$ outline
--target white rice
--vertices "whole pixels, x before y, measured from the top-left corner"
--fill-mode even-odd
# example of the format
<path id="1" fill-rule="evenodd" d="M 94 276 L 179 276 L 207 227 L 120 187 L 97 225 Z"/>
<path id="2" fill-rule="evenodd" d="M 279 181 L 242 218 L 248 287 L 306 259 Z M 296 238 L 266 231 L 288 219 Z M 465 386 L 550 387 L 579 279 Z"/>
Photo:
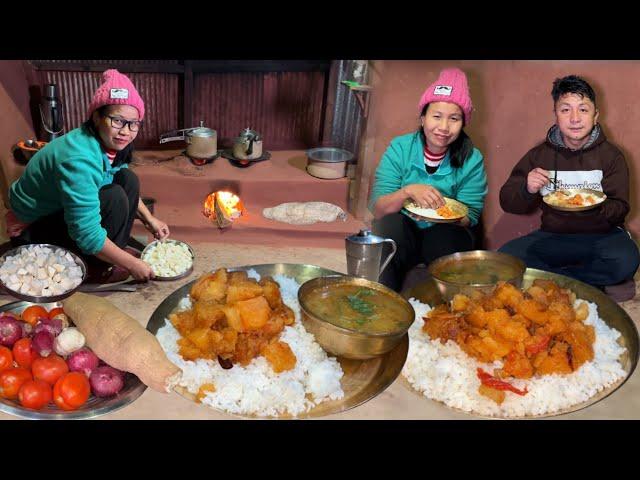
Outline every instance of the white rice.
<path id="1" fill-rule="evenodd" d="M 424 317 L 432 308 L 412 298 L 410 302 L 416 311 L 416 320 L 409 330 L 410 342 L 408 357 L 402 372 L 413 387 L 428 398 L 440 401 L 451 407 L 486 416 L 505 417 L 517 417 L 550 414 L 583 402 L 609 386 L 625 378 L 626 373 L 619 361 L 620 355 L 627 350 L 616 342 L 621 334 L 599 318 L 596 305 L 588 302 L 589 314 L 584 323 L 595 327 L 594 359 L 585 363 L 576 371 L 569 374 L 552 374 L 525 380 L 515 379 L 509 382 L 519 389 L 528 388 L 528 393 L 522 396 L 507 391 L 505 401 L 500 405 L 478 393 L 480 381 L 476 374 L 477 366 L 489 372 L 502 366 L 502 362 L 497 361 L 492 364 L 481 363 L 467 354 L 452 340 L 443 345 L 439 339 L 432 340 L 422 329 Z M 576 306 L 583 301 L 577 299 Z"/>
<path id="2" fill-rule="evenodd" d="M 157 337 L 170 360 L 183 370 L 183 377 L 179 384 L 193 394 L 197 393 L 201 385 L 211 383 L 215 385 L 215 392 L 208 392 L 201 402 L 217 409 L 239 415 L 276 416 L 284 414 L 296 415 L 306 412 L 323 401 L 341 399 L 344 395 L 340 382 L 343 372 L 337 360 L 328 356 L 315 340 L 314 336 L 305 330 L 300 320 L 300 312 L 297 296 L 299 285 L 294 279 L 280 275 L 274 275 L 274 280 L 279 283 L 283 301 L 295 312 L 295 324 L 285 327 L 279 338 L 290 346 L 297 359 L 294 369 L 276 374 L 263 356 L 255 357 L 246 367 L 236 365 L 225 371 L 217 361 L 208 360 L 186 361 L 179 355 L 177 341 L 181 336 L 167 318 L 164 326 L 158 330 Z M 180 301 L 178 308 L 182 310 L 192 307 L 188 296 Z M 249 277 L 259 279 L 257 272 L 249 270 Z"/>

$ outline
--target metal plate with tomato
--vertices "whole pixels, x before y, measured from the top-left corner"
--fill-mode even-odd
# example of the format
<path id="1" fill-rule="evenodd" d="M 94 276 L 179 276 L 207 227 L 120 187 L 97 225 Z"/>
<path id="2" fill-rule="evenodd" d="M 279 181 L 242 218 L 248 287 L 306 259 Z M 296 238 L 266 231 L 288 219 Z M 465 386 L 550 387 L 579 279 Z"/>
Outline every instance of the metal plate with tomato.
<path id="1" fill-rule="evenodd" d="M 0 398 L 0 411 L 9 414 L 29 419 L 45 419 L 49 420 L 62 419 L 83 419 L 94 418 L 117 410 L 136 400 L 144 391 L 147 387 L 135 375 L 125 372 L 124 385 L 118 393 L 109 397 L 98 397 L 92 394 L 89 396 L 88 400 L 74 410 L 62 410 L 52 400 L 48 405 L 38 410 L 23 407 L 18 399 Z M 50 312 L 54 308 L 62 306 L 58 302 L 44 303 L 34 303 L 23 301 L 19 301 L 0 306 L 0 315 L 4 313 L 11 313 L 21 316 L 24 310 L 31 306 L 38 305 Z"/>

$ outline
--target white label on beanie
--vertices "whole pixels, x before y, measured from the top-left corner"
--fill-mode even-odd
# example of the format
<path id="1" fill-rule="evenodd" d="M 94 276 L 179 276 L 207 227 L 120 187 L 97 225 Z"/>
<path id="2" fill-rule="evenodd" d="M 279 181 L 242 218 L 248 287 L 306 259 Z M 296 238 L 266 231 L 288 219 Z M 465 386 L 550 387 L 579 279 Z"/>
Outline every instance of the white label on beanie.
<path id="1" fill-rule="evenodd" d="M 113 99 L 127 99 L 129 98 L 129 94 L 128 89 L 122 88 L 113 88 L 111 89 L 110 90 L 110 98 Z"/>
<path id="2" fill-rule="evenodd" d="M 439 85 L 435 87 L 433 94 L 436 95 L 450 96 L 452 92 L 452 86 L 443 85 Z"/>

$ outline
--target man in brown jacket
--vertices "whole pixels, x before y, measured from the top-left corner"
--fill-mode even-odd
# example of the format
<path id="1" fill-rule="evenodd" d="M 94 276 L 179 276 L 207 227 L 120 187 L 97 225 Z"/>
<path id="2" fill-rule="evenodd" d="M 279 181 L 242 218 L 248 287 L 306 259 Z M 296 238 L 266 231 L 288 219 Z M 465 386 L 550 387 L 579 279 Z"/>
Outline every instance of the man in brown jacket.
<path id="1" fill-rule="evenodd" d="M 516 214 L 527 214 L 538 208 L 542 210 L 540 229 L 505 244 L 498 250 L 521 258 L 530 267 L 562 274 L 604 289 L 619 301 L 632 298 L 636 292 L 633 277 L 640 263 L 639 249 L 624 227 L 625 218 L 629 211 L 629 172 L 624 156 L 616 146 L 608 141 L 597 122 L 599 114 L 593 89 L 583 78 L 573 75 L 555 80 L 552 91 L 556 123 L 548 131 L 546 141 L 530 150 L 516 165 L 500 192 L 500 205 L 505 212 Z M 604 192 L 608 198 L 595 208 L 583 211 L 560 211 L 544 203 L 542 198 L 555 190 L 585 188 Z"/>

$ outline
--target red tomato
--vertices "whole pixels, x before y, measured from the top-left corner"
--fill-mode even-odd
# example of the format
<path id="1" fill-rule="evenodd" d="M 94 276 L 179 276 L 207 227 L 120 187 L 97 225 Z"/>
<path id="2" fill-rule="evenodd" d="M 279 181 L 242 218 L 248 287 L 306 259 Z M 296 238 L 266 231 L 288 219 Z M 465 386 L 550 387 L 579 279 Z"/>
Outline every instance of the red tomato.
<path id="1" fill-rule="evenodd" d="M 60 356 L 52 353 L 48 356 L 35 359 L 32 364 L 33 378 L 43 380 L 52 385 L 54 385 L 58 379 L 69 371 L 67 364 Z"/>
<path id="2" fill-rule="evenodd" d="M 33 379 L 30 371 L 21 367 L 13 367 L 0 372 L 0 397 L 11 399 L 17 398 L 20 387 L 26 382 Z"/>
<path id="3" fill-rule="evenodd" d="M 52 399 L 52 387 L 46 382 L 42 380 L 29 380 L 22 384 L 18 393 L 18 399 L 23 407 L 32 409 L 39 410 L 46 406 Z"/>
<path id="4" fill-rule="evenodd" d="M 33 305 L 26 308 L 22 313 L 22 319 L 26 322 L 33 326 L 35 326 L 40 318 L 48 318 L 48 314 L 47 310 L 43 307 L 38 305 Z"/>
<path id="5" fill-rule="evenodd" d="M 4 346 L 0 346 L 0 372 L 8 368 L 13 367 L 13 355 L 11 351 L 8 347 Z"/>
<path id="6" fill-rule="evenodd" d="M 30 338 L 22 338 L 15 343 L 13 347 L 13 356 L 18 366 L 25 368 L 30 369 L 33 361 L 39 357 L 38 353 L 32 348 L 32 342 Z"/>
<path id="7" fill-rule="evenodd" d="M 77 372 L 71 372 L 62 376 L 55 384 L 53 391 L 53 397 L 54 401 L 58 407 L 64 410 L 74 410 L 83 405 L 88 400 L 91 389 L 89 380 L 84 374 Z"/>
<path id="8" fill-rule="evenodd" d="M 63 308 L 59 307 L 55 307 L 49 311 L 48 316 L 51 320 L 52 319 L 57 315 L 60 314 L 64 314 L 64 312 Z"/>

